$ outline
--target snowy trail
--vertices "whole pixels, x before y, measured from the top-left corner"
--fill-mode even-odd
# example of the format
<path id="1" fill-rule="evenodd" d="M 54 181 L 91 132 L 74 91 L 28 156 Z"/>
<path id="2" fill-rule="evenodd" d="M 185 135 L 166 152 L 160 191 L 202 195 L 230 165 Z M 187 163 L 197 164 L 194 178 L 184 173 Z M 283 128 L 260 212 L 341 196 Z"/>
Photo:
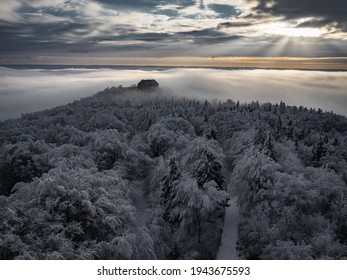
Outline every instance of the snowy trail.
<path id="1" fill-rule="evenodd" d="M 136 195 L 134 201 L 134 205 L 137 209 L 137 217 L 138 225 L 141 226 L 146 226 L 147 218 L 145 214 L 148 206 L 147 205 L 147 201 L 144 195 L 143 189 L 139 186 L 137 188 Z"/>
<path id="2" fill-rule="evenodd" d="M 230 206 L 226 208 L 226 210 L 224 222 L 224 226 L 222 235 L 221 244 L 217 256 L 216 260 L 233 260 L 239 258 L 238 253 L 236 249 L 236 245 L 238 238 L 239 210 L 236 201 L 237 200 L 235 197 L 230 200 Z"/>

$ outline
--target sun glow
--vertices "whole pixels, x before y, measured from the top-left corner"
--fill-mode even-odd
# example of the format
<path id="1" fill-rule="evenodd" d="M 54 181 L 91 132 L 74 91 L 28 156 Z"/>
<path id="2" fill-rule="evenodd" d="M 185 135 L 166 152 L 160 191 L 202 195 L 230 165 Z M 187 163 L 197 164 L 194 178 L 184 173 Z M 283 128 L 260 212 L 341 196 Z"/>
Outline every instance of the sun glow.
<path id="1" fill-rule="evenodd" d="M 292 37 L 319 37 L 325 33 L 322 29 L 312 28 L 308 28 L 292 27 L 285 24 L 269 24 L 264 27 L 266 33 L 270 34 L 287 36 Z"/>

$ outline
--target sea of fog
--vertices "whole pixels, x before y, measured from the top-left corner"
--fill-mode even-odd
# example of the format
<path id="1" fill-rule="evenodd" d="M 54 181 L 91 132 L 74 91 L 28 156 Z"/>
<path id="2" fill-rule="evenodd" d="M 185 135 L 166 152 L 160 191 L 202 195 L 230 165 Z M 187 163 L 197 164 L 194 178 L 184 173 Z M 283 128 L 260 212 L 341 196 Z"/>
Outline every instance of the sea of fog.
<path id="1" fill-rule="evenodd" d="M 0 120 L 11 118 L 20 117 L 21 113 L 33 112 L 65 104 L 83 97 L 89 96 L 108 87 L 121 85 L 125 87 L 136 84 L 142 79 L 154 79 L 158 81 L 161 88 L 166 88 L 179 96 L 200 99 L 211 99 L 224 100 L 231 99 L 235 101 L 246 102 L 253 101 L 278 103 L 282 100 L 289 105 L 302 105 L 309 108 L 321 108 L 326 111 L 333 111 L 339 114 L 347 115 L 347 72 L 288 70 L 271 70 L 255 69 L 251 70 L 198 68 L 131 68 L 65 67 L 47 67 L 42 66 L 35 69 L 24 67 L 11 68 L 5 67 L 0 67 Z"/>

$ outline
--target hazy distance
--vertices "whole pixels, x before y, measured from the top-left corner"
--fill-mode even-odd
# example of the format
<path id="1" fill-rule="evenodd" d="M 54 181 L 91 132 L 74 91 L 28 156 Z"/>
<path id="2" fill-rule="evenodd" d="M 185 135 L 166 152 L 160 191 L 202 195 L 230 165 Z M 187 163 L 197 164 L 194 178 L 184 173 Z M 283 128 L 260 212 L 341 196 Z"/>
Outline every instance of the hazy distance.
<path id="1" fill-rule="evenodd" d="M 97 69 L 73 68 L 49 70 L 41 69 L 13 69 L 0 67 L 0 119 L 15 118 L 24 113 L 47 109 L 68 103 L 83 97 L 89 96 L 108 87 L 121 85 L 126 87 L 136 84 L 142 79 L 156 79 L 161 87 L 178 96 L 204 100 L 209 99 L 225 100 L 230 99 L 235 101 L 246 102 L 254 101 L 278 103 L 283 101 L 290 105 L 318 108 L 328 111 L 333 111 L 339 114 L 346 115 L 347 101 L 347 72 L 319 71 L 254 69 L 250 70 L 231 70 L 204 68 L 170 68 L 163 70 L 124 70 L 101 68 Z"/>

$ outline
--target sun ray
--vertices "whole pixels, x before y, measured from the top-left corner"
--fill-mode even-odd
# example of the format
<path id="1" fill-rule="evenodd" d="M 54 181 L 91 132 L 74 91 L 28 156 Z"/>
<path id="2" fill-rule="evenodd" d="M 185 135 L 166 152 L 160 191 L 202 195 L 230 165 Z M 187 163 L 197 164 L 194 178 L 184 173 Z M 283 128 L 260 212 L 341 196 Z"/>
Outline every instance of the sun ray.
<path id="1" fill-rule="evenodd" d="M 267 56 L 282 56 L 284 55 L 284 51 L 290 40 L 290 38 L 286 36 L 283 36 L 271 43 L 271 46 L 265 51 L 264 55 Z"/>

